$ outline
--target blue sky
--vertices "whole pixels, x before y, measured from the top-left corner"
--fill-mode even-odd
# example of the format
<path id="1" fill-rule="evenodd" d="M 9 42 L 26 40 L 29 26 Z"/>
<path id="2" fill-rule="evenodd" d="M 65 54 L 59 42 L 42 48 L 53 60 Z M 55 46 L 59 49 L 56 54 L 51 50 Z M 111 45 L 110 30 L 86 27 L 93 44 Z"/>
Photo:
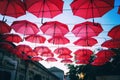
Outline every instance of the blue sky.
<path id="1" fill-rule="evenodd" d="M 104 30 L 99 36 L 95 37 L 98 41 L 98 42 L 100 42 L 93 47 L 89 49 L 92 49 L 94 51 L 98 48 L 100 48 L 100 44 L 106 40 L 110 39 L 111 38 L 107 36 L 107 32 L 111 29 L 116 25 L 120 24 L 120 14 L 117 14 L 118 8 L 118 7 L 120 4 L 120 0 L 115 0 L 115 5 L 114 9 L 111 10 L 103 16 L 99 18 L 95 18 L 95 22 L 97 22 L 101 24 Z M 63 13 L 57 16 L 52 19 L 44 18 L 44 22 L 49 21 L 55 21 L 55 20 L 59 21 L 68 25 L 69 29 L 71 31 L 75 24 L 81 23 L 87 21 L 92 21 L 92 19 L 88 19 L 86 20 L 77 16 L 74 16 L 72 13 L 70 6 L 70 3 L 74 0 L 64 0 L 64 9 Z M 7 19 L 7 23 L 10 25 L 11 25 L 13 21 L 20 20 L 27 20 L 33 22 L 38 25 L 39 28 L 41 25 L 40 20 L 41 22 L 41 19 L 36 17 L 33 15 L 27 12 L 27 14 L 16 19 L 17 18 L 5 17 Z M 65 35 L 69 40 L 70 38 L 71 43 L 64 45 L 59 45 L 60 48 L 61 47 L 66 47 L 70 48 L 73 52 L 77 50 L 78 49 L 82 48 L 83 47 L 73 45 L 72 42 L 78 39 L 79 38 L 77 38 L 70 32 L 69 31 L 69 33 Z M 41 63 L 47 67 L 50 67 L 55 66 L 60 68 L 61 69 L 65 70 L 65 72 L 67 71 L 67 67 L 63 64 L 59 62 L 60 61 L 54 63 L 50 63 L 43 61 L 41 62 L 39 63 Z M 31 43 L 25 41 L 20 43 L 21 44 L 26 44 L 26 43 L 28 44 L 29 43 L 32 48 L 36 47 L 34 46 L 44 45 L 49 47 L 52 51 L 56 48 L 58 47 L 58 45 L 49 44 L 46 40 L 46 43 L 44 44 L 37 44 Z M 45 36 L 48 40 L 50 37 L 51 36 L 47 36 L 45 35 L 41 32 L 39 32 L 39 34 Z M 0 16 L 1 21 L 3 17 L 2 15 L 1 15 Z M 15 33 L 13 30 L 12 33 Z M 22 34 L 21 36 L 23 36 Z"/>

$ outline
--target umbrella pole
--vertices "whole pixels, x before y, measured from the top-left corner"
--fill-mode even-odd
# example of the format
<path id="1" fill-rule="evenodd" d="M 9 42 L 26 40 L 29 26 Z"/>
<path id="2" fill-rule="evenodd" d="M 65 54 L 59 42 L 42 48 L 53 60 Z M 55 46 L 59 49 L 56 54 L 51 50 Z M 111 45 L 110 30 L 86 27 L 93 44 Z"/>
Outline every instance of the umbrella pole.
<path id="1" fill-rule="evenodd" d="M 43 24 L 43 20 L 44 12 L 44 8 L 45 0 L 43 2 L 43 6 L 42 13 L 41 24 Z"/>

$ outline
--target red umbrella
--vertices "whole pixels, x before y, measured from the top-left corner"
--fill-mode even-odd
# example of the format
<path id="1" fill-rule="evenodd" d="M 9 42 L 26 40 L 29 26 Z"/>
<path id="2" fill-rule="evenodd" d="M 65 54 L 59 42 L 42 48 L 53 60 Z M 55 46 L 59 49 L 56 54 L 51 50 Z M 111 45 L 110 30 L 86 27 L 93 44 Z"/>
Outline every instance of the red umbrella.
<path id="1" fill-rule="evenodd" d="M 0 14 L 9 16 L 14 17 L 16 18 L 25 14 L 26 13 L 24 4 L 23 4 L 21 0 L 4 0 L 0 1 L 0 8 L 1 6 L 0 10 Z"/>
<path id="2" fill-rule="evenodd" d="M 108 36 L 109 36 L 114 39 L 120 39 L 120 25 L 118 25 L 114 27 L 108 32 Z"/>
<path id="3" fill-rule="evenodd" d="M 44 18 L 42 17 L 48 18 L 52 18 L 56 16 L 61 13 L 62 13 L 63 5 L 64 1 L 63 3 L 63 0 L 53 0 L 55 1 L 51 0 L 34 0 L 30 1 L 28 0 L 24 0 L 25 3 L 27 7 L 27 11 L 28 11 L 38 17 Z"/>
<path id="4" fill-rule="evenodd" d="M 38 54 L 34 51 L 30 51 L 26 53 L 26 55 L 31 57 L 38 56 Z"/>
<path id="5" fill-rule="evenodd" d="M 89 61 L 85 60 L 79 60 L 74 63 L 78 64 L 89 64 Z"/>
<path id="6" fill-rule="evenodd" d="M 0 34 L 9 33 L 10 33 L 11 29 L 11 27 L 6 23 L 4 21 L 0 21 Z"/>
<path id="7" fill-rule="evenodd" d="M 120 5 L 118 9 L 118 14 L 120 14 Z"/>
<path id="8" fill-rule="evenodd" d="M 22 41 L 22 39 L 19 35 L 15 34 L 5 34 L 3 38 L 3 39 L 7 41 L 12 42 L 18 43 Z"/>
<path id="9" fill-rule="evenodd" d="M 59 54 L 58 58 L 67 59 L 68 58 L 72 58 L 73 56 L 69 54 Z"/>
<path id="10" fill-rule="evenodd" d="M 25 40 L 33 43 L 44 43 L 46 39 L 46 38 L 40 35 L 36 34 L 34 35 L 30 35 L 25 38 Z"/>
<path id="11" fill-rule="evenodd" d="M 22 20 L 20 21 L 14 21 L 11 26 L 16 32 L 26 35 L 36 34 L 40 31 L 39 30 L 36 24 L 33 23 L 26 20 Z"/>
<path id="12" fill-rule="evenodd" d="M 109 62 L 109 59 L 105 58 L 100 58 L 98 57 L 94 59 L 94 60 L 91 64 L 91 65 L 96 66 L 101 66 L 105 64 L 107 62 Z"/>
<path id="13" fill-rule="evenodd" d="M 38 53 L 39 54 L 46 52 L 51 52 L 51 50 L 46 46 L 38 46 L 34 48 L 34 51 Z"/>
<path id="14" fill-rule="evenodd" d="M 32 51 L 32 48 L 30 46 L 22 44 L 21 44 L 17 46 L 16 45 L 16 49 L 21 53 L 19 54 L 24 53 L 25 53 L 25 54 L 29 52 L 30 51 Z"/>
<path id="15" fill-rule="evenodd" d="M 52 38 L 48 39 L 48 42 L 54 44 L 66 44 L 70 42 L 69 39 L 65 38 L 67 37 L 59 36 L 53 36 Z"/>
<path id="16" fill-rule="evenodd" d="M 43 59 L 42 58 L 37 56 L 38 57 L 32 57 L 31 60 L 34 61 L 42 61 Z"/>
<path id="17" fill-rule="evenodd" d="M 112 48 L 120 48 L 120 39 L 111 39 L 109 40 L 108 40 L 104 42 L 103 42 L 101 46 L 103 47 Z"/>
<path id="18" fill-rule="evenodd" d="M 94 24 L 91 22 L 83 22 L 85 23 L 76 24 L 72 30 L 72 33 L 77 37 L 92 37 L 100 35 L 98 34 L 101 33 L 103 31 L 102 26 L 98 23 L 94 23 Z M 95 26 L 95 24 L 96 24 L 96 25 Z"/>
<path id="19" fill-rule="evenodd" d="M 45 61 L 50 62 L 56 62 L 58 60 L 56 58 L 50 57 L 46 59 L 45 60 Z"/>
<path id="20" fill-rule="evenodd" d="M 71 59 L 65 59 L 61 60 L 61 63 L 69 64 L 73 62 Z"/>
<path id="21" fill-rule="evenodd" d="M 54 53 L 59 54 L 69 54 L 73 52 L 68 48 L 66 47 L 61 47 L 56 49 L 55 48 Z"/>
<path id="22" fill-rule="evenodd" d="M 40 54 L 41 56 L 46 57 L 53 57 L 55 55 L 51 52 L 44 52 Z"/>
<path id="23" fill-rule="evenodd" d="M 68 26 L 67 25 L 57 21 L 50 21 L 52 22 L 47 22 L 43 24 L 40 28 L 44 34 L 52 36 L 63 36 L 69 32 Z"/>
<path id="24" fill-rule="evenodd" d="M 90 46 L 90 47 L 94 46 L 97 42 L 97 40 L 93 38 L 81 38 L 79 39 L 73 43 L 76 45 L 81 46 Z"/>
<path id="25" fill-rule="evenodd" d="M 109 11 L 114 8 L 114 0 L 73 0 L 73 1 L 70 5 L 72 9 L 73 14 L 80 17 L 87 19 L 91 18 L 100 17 L 102 16 Z"/>
<path id="26" fill-rule="evenodd" d="M 115 56 L 115 53 L 113 51 L 109 50 L 103 50 L 99 51 L 96 55 L 97 57 L 102 58 L 106 58 L 110 60 L 111 58 L 111 57 Z"/>

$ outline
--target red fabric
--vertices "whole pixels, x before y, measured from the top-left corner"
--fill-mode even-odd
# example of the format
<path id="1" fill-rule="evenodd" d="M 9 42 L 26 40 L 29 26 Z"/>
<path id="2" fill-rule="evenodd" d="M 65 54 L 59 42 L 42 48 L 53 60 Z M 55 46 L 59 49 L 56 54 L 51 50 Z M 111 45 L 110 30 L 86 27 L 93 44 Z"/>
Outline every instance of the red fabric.
<path id="1" fill-rule="evenodd" d="M 65 59 L 74 57 L 69 54 L 59 54 L 58 57 L 59 58 Z"/>
<path id="2" fill-rule="evenodd" d="M 120 25 L 118 25 L 114 27 L 108 32 L 108 36 L 109 36 L 113 39 L 120 39 Z"/>
<path id="3" fill-rule="evenodd" d="M 59 54 L 70 54 L 72 52 L 69 48 L 65 47 L 61 47 L 56 49 L 55 48 L 54 53 Z"/>
<path id="4" fill-rule="evenodd" d="M 26 20 L 23 20 L 19 21 L 14 21 L 11 26 L 17 33 L 25 34 L 26 35 L 36 34 L 40 31 L 39 30 L 36 24 L 33 23 Z"/>
<path id="5" fill-rule="evenodd" d="M 28 56 L 32 56 L 30 57 L 38 56 L 38 54 L 34 51 L 30 51 L 25 54 Z"/>
<path id="6" fill-rule="evenodd" d="M 56 58 L 50 57 L 46 59 L 45 60 L 45 61 L 50 62 L 56 62 L 58 60 Z"/>
<path id="7" fill-rule="evenodd" d="M 18 43 L 22 41 L 22 39 L 19 35 L 15 34 L 5 34 L 4 36 L 4 40 L 11 42 L 13 42 Z"/>
<path id="8" fill-rule="evenodd" d="M 41 56 L 46 57 L 53 57 L 55 55 L 51 52 L 44 52 L 40 54 Z"/>
<path id="9" fill-rule="evenodd" d="M 93 38 L 81 38 L 79 39 L 73 43 L 76 45 L 81 46 L 90 46 L 90 47 L 94 46 L 97 42 L 97 40 Z"/>
<path id="10" fill-rule="evenodd" d="M 71 59 L 65 59 L 61 60 L 61 63 L 69 64 L 73 62 Z"/>
<path id="11" fill-rule="evenodd" d="M 2 21 L 0 21 L 0 34 L 9 33 L 10 33 L 11 29 L 11 27 L 6 23 Z"/>
<path id="12" fill-rule="evenodd" d="M 44 60 L 40 57 L 32 57 L 31 60 L 34 61 L 41 61 Z"/>
<path id="13" fill-rule="evenodd" d="M 37 54 L 41 55 L 39 54 L 46 52 L 51 52 L 51 50 L 46 46 L 38 46 L 34 48 L 34 51 L 38 53 Z"/>
<path id="14" fill-rule="evenodd" d="M 102 26 L 98 23 L 88 22 L 85 22 L 77 24 L 73 27 L 72 32 L 76 37 L 83 37 L 81 38 L 86 37 L 88 37 L 86 38 L 91 37 L 98 36 L 103 30 Z"/>
<path id="15" fill-rule="evenodd" d="M 104 42 L 103 42 L 101 46 L 103 47 L 112 48 L 120 48 L 120 39 L 110 39 L 112 40 L 108 40 Z"/>
<path id="16" fill-rule="evenodd" d="M 44 34 L 52 36 L 63 36 L 69 32 L 68 26 L 67 25 L 57 21 L 50 21 L 52 22 L 47 22 L 43 24 L 40 28 Z"/>
<path id="17" fill-rule="evenodd" d="M 46 38 L 40 35 L 36 34 L 37 35 L 31 35 L 26 37 L 25 40 L 33 43 L 44 43 L 46 39 Z"/>
<path id="18" fill-rule="evenodd" d="M 21 16 L 25 14 L 26 14 L 25 6 L 24 6 L 23 2 L 20 1 L 22 0 L 9 0 L 11 1 L 7 0 L 3 0 L 1 1 L 0 2 L 0 14 L 8 16 L 15 17 L 16 18 Z"/>
<path id="19" fill-rule="evenodd" d="M 56 44 L 66 44 L 70 42 L 69 39 L 65 38 L 67 37 L 59 36 L 55 36 L 49 39 L 48 40 L 49 43 Z"/>
<path id="20" fill-rule="evenodd" d="M 114 8 L 114 0 L 74 0 L 70 5 L 72 9 L 73 15 L 75 15 L 86 19 L 100 17 L 102 16 L 109 11 Z"/>
<path id="21" fill-rule="evenodd" d="M 25 3 L 27 7 L 27 11 L 28 11 L 38 17 L 52 18 L 56 16 L 61 13 L 62 13 L 63 5 L 64 1 L 63 3 L 63 0 L 24 0 Z"/>
<path id="22" fill-rule="evenodd" d="M 78 64 L 89 64 L 89 61 L 81 59 L 81 60 L 76 61 L 75 63 Z"/>

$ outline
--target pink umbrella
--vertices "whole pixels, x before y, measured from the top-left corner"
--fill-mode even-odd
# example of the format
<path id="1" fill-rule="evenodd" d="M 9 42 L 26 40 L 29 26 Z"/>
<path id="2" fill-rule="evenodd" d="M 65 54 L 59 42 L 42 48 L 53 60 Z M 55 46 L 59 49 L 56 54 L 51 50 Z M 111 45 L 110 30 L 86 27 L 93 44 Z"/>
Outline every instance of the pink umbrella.
<path id="1" fill-rule="evenodd" d="M 73 56 L 69 54 L 59 54 L 58 57 L 59 58 L 65 59 L 70 58 L 74 57 Z"/>
<path id="2" fill-rule="evenodd" d="M 25 40 L 33 43 L 44 43 L 46 39 L 46 38 L 40 35 L 36 34 L 34 35 L 30 35 L 25 38 Z"/>
<path id="3" fill-rule="evenodd" d="M 36 62 L 41 61 L 44 60 L 42 58 L 37 56 L 38 57 L 34 56 L 36 57 L 32 57 L 31 60 L 34 61 L 38 61 Z"/>
<path id="4" fill-rule="evenodd" d="M 77 37 L 83 37 L 81 38 L 86 37 L 91 37 L 98 36 L 103 30 L 102 26 L 98 23 L 88 22 L 82 22 L 84 23 L 76 24 L 72 30 L 72 33 Z"/>
<path id="5" fill-rule="evenodd" d="M 22 41 L 22 39 L 19 35 L 15 34 L 5 34 L 3 38 L 5 41 L 13 42 L 18 43 Z"/>
<path id="6" fill-rule="evenodd" d="M 48 52 L 48 53 L 52 51 L 46 46 L 38 46 L 34 48 L 35 49 L 33 50 L 39 54 L 46 52 Z"/>
<path id="7" fill-rule="evenodd" d="M 40 31 L 39 30 L 36 24 L 33 23 L 26 20 L 22 20 L 20 21 L 14 21 L 11 26 L 16 32 L 26 35 L 36 34 Z"/>
<path id="8" fill-rule="evenodd" d="M 40 54 L 41 56 L 46 57 L 53 57 L 55 55 L 51 52 L 44 52 Z"/>
<path id="9" fill-rule="evenodd" d="M 73 43 L 76 45 L 81 46 L 90 46 L 90 47 L 94 46 L 97 42 L 97 40 L 93 38 L 81 38 L 79 39 Z"/>
<path id="10" fill-rule="evenodd" d="M 72 52 L 69 48 L 65 47 L 61 47 L 56 49 L 55 48 L 54 53 L 59 54 L 70 54 Z"/>
<path id="11" fill-rule="evenodd" d="M 71 59 L 65 59 L 61 60 L 61 63 L 69 64 L 73 62 Z"/>
<path id="12" fill-rule="evenodd" d="M 47 22 L 43 24 L 40 28 L 44 34 L 52 36 L 63 36 L 69 32 L 68 26 L 67 25 L 57 21 L 50 21 L 52 22 Z"/>
<path id="13" fill-rule="evenodd" d="M 50 58 L 45 59 L 45 61 L 50 62 L 56 62 L 57 60 L 57 59 L 53 57 L 48 57 Z"/>
<path id="14" fill-rule="evenodd" d="M 59 36 L 53 36 L 52 38 L 48 39 L 48 42 L 54 44 L 66 44 L 70 42 L 69 39 L 65 38 L 67 37 Z"/>
<path id="15" fill-rule="evenodd" d="M 30 51 L 26 53 L 26 55 L 31 57 L 38 56 L 38 54 L 34 51 Z"/>
<path id="16" fill-rule="evenodd" d="M 11 27 L 6 23 L 4 21 L 0 21 L 0 34 L 9 33 L 10 33 L 11 29 Z"/>

